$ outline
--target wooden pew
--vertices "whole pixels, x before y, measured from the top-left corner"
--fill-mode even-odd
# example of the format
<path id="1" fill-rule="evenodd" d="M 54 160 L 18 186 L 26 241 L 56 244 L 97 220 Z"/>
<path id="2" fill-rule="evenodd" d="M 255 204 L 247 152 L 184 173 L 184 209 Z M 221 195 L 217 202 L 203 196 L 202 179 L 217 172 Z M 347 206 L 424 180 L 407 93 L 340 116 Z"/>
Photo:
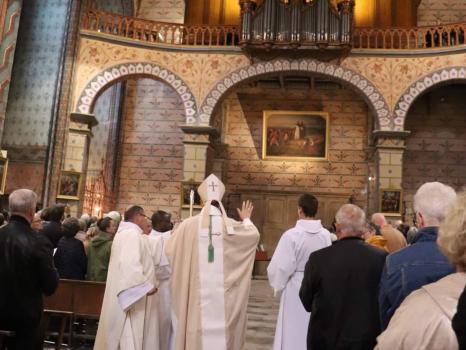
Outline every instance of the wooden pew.
<path id="1" fill-rule="evenodd" d="M 68 342 L 70 346 L 72 342 L 72 327 L 75 317 L 98 319 L 100 315 L 105 289 L 105 283 L 99 282 L 69 280 L 61 279 L 57 290 L 52 296 L 44 298 L 44 311 L 43 334 L 47 334 L 49 320 L 51 316 L 56 316 L 60 318 L 60 329 L 57 335 L 56 350 L 60 349 L 65 333 L 67 320 L 69 325 L 69 333 Z"/>

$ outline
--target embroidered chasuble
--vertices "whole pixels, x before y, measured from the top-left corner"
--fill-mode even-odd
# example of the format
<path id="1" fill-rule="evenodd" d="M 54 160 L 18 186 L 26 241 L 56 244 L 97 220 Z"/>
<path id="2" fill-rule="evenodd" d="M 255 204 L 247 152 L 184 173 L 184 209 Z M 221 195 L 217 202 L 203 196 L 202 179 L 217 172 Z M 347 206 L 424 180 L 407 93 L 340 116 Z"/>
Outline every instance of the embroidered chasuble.
<path id="1" fill-rule="evenodd" d="M 165 246 L 165 252 L 169 260 L 172 272 L 170 284 L 175 330 L 175 350 L 240 350 L 244 348 L 244 342 L 247 318 L 246 312 L 256 248 L 259 240 L 259 232 L 249 219 L 239 222 L 226 217 L 224 209 L 220 202 L 225 190 L 224 185 L 212 174 L 199 187 L 198 192 L 205 205 L 199 215 L 184 220 L 172 234 Z M 209 204 L 215 199 L 220 205 L 221 210 Z"/>

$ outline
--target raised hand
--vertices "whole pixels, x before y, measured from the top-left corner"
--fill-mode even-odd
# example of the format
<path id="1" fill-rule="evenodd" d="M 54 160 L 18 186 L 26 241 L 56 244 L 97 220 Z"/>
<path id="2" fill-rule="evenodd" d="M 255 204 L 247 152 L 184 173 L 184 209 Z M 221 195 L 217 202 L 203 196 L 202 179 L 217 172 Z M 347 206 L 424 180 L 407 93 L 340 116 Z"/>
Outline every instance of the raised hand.
<path id="1" fill-rule="evenodd" d="M 242 203 L 242 207 L 241 209 L 237 208 L 238 213 L 239 217 L 243 220 L 248 219 L 250 218 L 253 210 L 253 206 L 251 201 L 247 200 Z"/>

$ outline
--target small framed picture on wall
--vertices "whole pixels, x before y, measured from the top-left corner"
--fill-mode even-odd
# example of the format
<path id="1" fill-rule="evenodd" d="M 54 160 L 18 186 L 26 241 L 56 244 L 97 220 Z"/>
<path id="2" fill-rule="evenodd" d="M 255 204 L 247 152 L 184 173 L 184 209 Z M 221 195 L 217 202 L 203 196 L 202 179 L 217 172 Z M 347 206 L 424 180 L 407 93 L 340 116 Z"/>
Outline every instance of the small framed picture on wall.
<path id="1" fill-rule="evenodd" d="M 6 183 L 8 166 L 8 160 L 6 157 L 0 156 L 0 194 L 4 194 L 5 192 Z"/>
<path id="2" fill-rule="evenodd" d="M 193 208 L 202 208 L 201 198 L 200 197 L 197 191 L 198 186 L 199 187 L 200 183 L 198 182 L 182 182 L 181 189 L 181 199 L 182 207 L 185 208 L 189 208 L 190 204 L 190 196 L 191 190 L 194 190 L 194 199 Z"/>
<path id="3" fill-rule="evenodd" d="M 382 213 L 386 215 L 391 216 L 389 215 L 396 216 L 401 215 L 402 205 L 402 191 L 398 189 L 380 189 L 380 208 Z"/>
<path id="4" fill-rule="evenodd" d="M 79 200 L 79 196 L 81 188 L 81 173 L 73 171 L 62 171 L 60 176 L 59 187 L 59 192 L 57 198 Z"/>

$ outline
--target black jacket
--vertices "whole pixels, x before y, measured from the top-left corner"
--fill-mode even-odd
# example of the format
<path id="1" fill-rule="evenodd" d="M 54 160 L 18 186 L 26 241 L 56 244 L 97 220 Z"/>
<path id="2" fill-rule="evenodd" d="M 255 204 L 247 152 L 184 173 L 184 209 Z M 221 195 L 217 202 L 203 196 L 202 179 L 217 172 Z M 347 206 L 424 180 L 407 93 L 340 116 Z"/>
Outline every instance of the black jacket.
<path id="1" fill-rule="evenodd" d="M 459 347 L 460 350 L 466 350 L 466 287 L 459 299 L 457 308 L 457 312 L 453 318 L 452 325 L 458 339 Z"/>
<path id="2" fill-rule="evenodd" d="M 311 254 L 305 268 L 304 276 L 299 295 L 305 308 L 311 315 L 307 338 L 307 348 L 314 350 L 372 350 L 376 342 L 376 338 L 380 332 L 380 327 L 378 307 L 378 287 L 386 255 L 383 250 L 368 245 L 360 237 L 347 237 L 338 241 L 332 246 L 317 251 Z"/>
<path id="3" fill-rule="evenodd" d="M 52 261 L 52 248 L 49 241 L 44 237 L 32 230 L 28 221 L 22 217 L 13 215 L 7 225 L 0 229 L 0 327 L 20 332 L 25 329 L 33 329 L 39 326 L 42 313 L 43 305 L 42 294 L 51 295 L 56 289 L 58 285 L 58 275 Z"/>
<path id="4" fill-rule="evenodd" d="M 41 232 L 43 234 L 49 239 L 53 247 L 53 248 L 57 248 L 59 240 L 63 237 L 63 232 L 61 224 L 57 222 L 51 221 L 46 223 L 45 223 L 44 227 Z"/>
<path id="5" fill-rule="evenodd" d="M 55 265 L 58 271 L 60 278 L 65 279 L 84 280 L 87 269 L 87 258 L 85 252 L 83 243 L 79 240 L 73 237 L 62 237 L 59 242 L 54 258 Z"/>

